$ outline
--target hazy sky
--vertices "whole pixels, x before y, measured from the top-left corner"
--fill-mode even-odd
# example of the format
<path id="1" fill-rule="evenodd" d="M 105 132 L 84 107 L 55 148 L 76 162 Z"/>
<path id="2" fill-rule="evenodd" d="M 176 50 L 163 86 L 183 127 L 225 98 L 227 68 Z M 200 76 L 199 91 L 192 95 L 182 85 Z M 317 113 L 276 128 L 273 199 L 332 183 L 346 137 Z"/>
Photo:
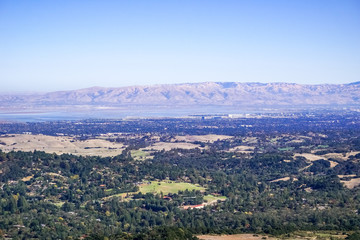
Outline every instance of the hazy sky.
<path id="1" fill-rule="evenodd" d="M 325 83 L 348 83 L 360 80 L 360 0 L 287 0 L 281 1 L 231 0 L 178 0 L 151 0 L 87 1 L 46 0 L 27 1 L 0 0 L 0 73 L 1 91 L 48 91 L 84 88 L 94 86 L 117 87 L 122 86 L 173 83 L 217 81 L 257 82 L 290 82 L 310 84 Z"/>

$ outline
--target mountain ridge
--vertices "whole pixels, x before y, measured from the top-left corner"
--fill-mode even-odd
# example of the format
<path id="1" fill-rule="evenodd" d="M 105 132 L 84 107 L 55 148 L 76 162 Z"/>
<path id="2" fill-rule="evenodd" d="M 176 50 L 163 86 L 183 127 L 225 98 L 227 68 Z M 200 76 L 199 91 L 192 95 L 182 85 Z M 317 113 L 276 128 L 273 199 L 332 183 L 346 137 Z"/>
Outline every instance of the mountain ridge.
<path id="1" fill-rule="evenodd" d="M 50 92 L 41 94 L 0 94 L 0 107 L 11 106 L 50 106 L 83 105 L 130 106 L 135 106 L 139 105 L 144 106 L 199 106 L 203 105 L 224 106 L 293 106 L 307 105 L 309 106 L 330 105 L 359 105 L 360 99 L 360 82 L 356 82 L 347 84 L 315 84 L 315 85 L 291 83 L 265 83 L 249 82 L 245 83 L 235 82 L 205 82 L 201 83 L 165 84 L 121 87 L 116 88 L 112 87 L 92 87 L 75 90 Z"/>

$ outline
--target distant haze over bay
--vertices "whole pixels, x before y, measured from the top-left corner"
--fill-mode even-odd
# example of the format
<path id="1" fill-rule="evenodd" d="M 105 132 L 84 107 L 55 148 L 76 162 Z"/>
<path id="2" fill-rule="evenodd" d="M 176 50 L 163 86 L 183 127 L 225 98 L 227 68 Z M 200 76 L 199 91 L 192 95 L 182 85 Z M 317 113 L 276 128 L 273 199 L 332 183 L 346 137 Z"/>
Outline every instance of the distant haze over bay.
<path id="1" fill-rule="evenodd" d="M 332 84 L 304 85 L 292 83 L 249 83 L 227 82 L 206 82 L 202 83 L 176 84 L 141 86 L 134 86 L 114 88 L 95 87 L 77 90 L 52 92 L 41 94 L 0 94 L 0 109 L 2 113 L 17 112 L 24 112 L 60 110 L 69 112 L 102 110 L 107 109 L 118 109 L 129 113 L 139 111 L 146 115 L 146 111 L 153 111 L 157 108 L 166 109 L 167 114 L 180 109 L 208 108 L 213 109 L 229 109 L 233 111 L 244 109 L 258 109 L 266 107 L 277 108 L 289 108 L 298 107 L 307 108 L 326 107 L 330 108 L 352 106 L 358 107 L 360 103 L 360 82 L 345 84 Z M 186 113 L 198 113 L 190 110 Z"/>

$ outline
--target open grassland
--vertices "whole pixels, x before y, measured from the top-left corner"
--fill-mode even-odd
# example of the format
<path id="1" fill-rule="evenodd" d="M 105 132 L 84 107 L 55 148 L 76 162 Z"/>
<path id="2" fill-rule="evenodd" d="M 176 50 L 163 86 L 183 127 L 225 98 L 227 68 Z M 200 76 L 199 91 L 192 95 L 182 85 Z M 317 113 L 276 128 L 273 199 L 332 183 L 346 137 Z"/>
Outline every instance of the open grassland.
<path id="1" fill-rule="evenodd" d="M 360 153 L 360 152 L 356 151 L 357 152 L 349 152 L 345 154 L 339 153 L 329 153 L 322 155 L 316 155 L 312 153 L 296 153 L 295 156 L 300 156 L 304 157 L 308 160 L 311 161 L 315 161 L 320 159 L 324 159 L 327 160 L 331 158 L 332 159 L 337 159 L 343 161 L 348 160 L 349 157 L 357 154 Z"/>
<path id="2" fill-rule="evenodd" d="M 279 239 L 296 240 L 302 240 L 306 239 L 313 240 L 311 239 L 318 240 L 316 239 L 323 240 L 337 240 L 344 239 L 349 235 L 342 233 L 344 232 L 328 231 L 317 231 L 313 232 L 309 231 L 296 231 L 292 233 L 284 235 L 285 236 L 280 236 Z"/>
<path id="3" fill-rule="evenodd" d="M 304 157 L 309 161 L 316 161 L 321 159 L 329 161 L 330 165 L 330 168 L 333 168 L 337 166 L 339 164 L 336 162 L 331 160 L 331 159 L 335 159 L 338 161 L 347 161 L 351 155 L 352 157 L 360 152 L 349 152 L 345 154 L 335 153 L 330 153 L 322 155 L 317 155 L 310 153 L 298 153 L 294 154 L 294 157 Z"/>
<path id="4" fill-rule="evenodd" d="M 77 155 L 90 156 L 101 156 L 105 157 L 110 156 L 120 155 L 127 145 L 114 141 L 112 142 L 105 139 L 115 138 L 110 134 L 102 135 L 92 139 L 84 140 L 80 140 L 75 137 L 65 136 L 31 135 L 33 134 L 14 134 L 12 135 L 4 135 L 0 136 L 0 149 L 5 152 L 16 151 L 44 151 L 48 153 L 52 153 L 61 154 L 65 153 Z M 185 136 L 177 136 L 170 142 L 161 142 L 159 136 L 153 136 L 152 138 L 155 142 L 150 146 L 137 150 L 130 151 L 132 156 L 135 160 L 143 160 L 153 158 L 149 154 L 154 151 L 169 150 L 178 148 L 181 149 L 188 149 L 201 148 L 200 144 L 196 144 L 192 142 L 212 142 L 231 138 L 231 136 L 219 135 L 187 135 Z M 136 136 L 125 136 L 129 138 L 140 138 L 142 135 Z M 251 149 L 253 147 L 246 147 L 247 149 Z"/>
<path id="5" fill-rule="evenodd" d="M 166 195 L 170 193 L 178 193 L 179 191 L 183 191 L 187 190 L 191 191 L 194 190 L 205 191 L 205 188 L 198 185 L 183 182 L 165 181 L 151 181 L 139 185 L 139 191 L 135 192 L 130 192 L 117 194 L 106 197 L 102 200 L 107 200 L 113 197 L 120 197 L 125 200 L 131 200 L 133 194 L 140 193 L 140 192 L 144 194 L 149 193 L 159 194 L 164 193 L 162 194 Z M 220 200 L 223 198 L 227 199 L 225 198 L 227 197 L 223 197 L 219 196 L 221 197 L 215 197 Z M 205 199 L 206 195 L 204 198 Z"/>
<path id="6" fill-rule="evenodd" d="M 303 231 L 297 231 L 290 234 L 275 237 L 267 235 L 255 234 L 245 234 L 223 235 L 198 235 L 197 237 L 202 240 L 261 240 L 265 239 L 270 240 L 338 240 L 345 239 L 349 235 L 338 232 L 332 231 L 321 231 L 317 232 Z"/>
<path id="7" fill-rule="evenodd" d="M 131 157 L 135 160 L 142 160 L 151 159 L 154 157 L 150 155 L 153 151 L 136 150 L 131 150 Z"/>
<path id="8" fill-rule="evenodd" d="M 360 178 L 352 178 L 354 179 L 346 180 L 340 180 L 340 182 L 344 183 L 344 184 L 347 188 L 352 189 L 355 187 L 360 185 Z"/>
<path id="9" fill-rule="evenodd" d="M 270 181 L 272 183 L 282 181 L 289 181 L 290 179 L 290 177 L 285 177 L 281 178 Z"/>
<path id="10" fill-rule="evenodd" d="M 240 145 L 229 149 L 229 152 L 233 152 L 248 153 L 252 153 L 254 151 L 255 147 L 253 146 Z"/>
<path id="11" fill-rule="evenodd" d="M 224 201 L 228 198 L 224 196 L 215 196 L 210 194 L 205 196 L 204 197 L 204 201 L 207 201 L 207 203 L 211 203 L 216 202 L 219 200 L 222 201 Z"/>
<path id="12" fill-rule="evenodd" d="M 309 153 L 298 153 L 294 154 L 294 157 L 300 156 L 298 157 L 304 157 L 308 160 L 310 161 L 314 161 L 322 159 L 324 159 L 324 157 L 322 156 L 317 155 Z"/>
<path id="13" fill-rule="evenodd" d="M 146 150 L 154 150 L 159 151 L 163 150 L 168 151 L 172 149 L 180 148 L 181 149 L 188 149 L 201 148 L 199 144 L 188 143 L 184 142 L 158 142 L 148 147 L 144 148 Z"/>
<path id="14" fill-rule="evenodd" d="M 262 235 L 250 234 L 235 234 L 233 235 L 198 235 L 197 237 L 202 240 L 261 240 L 265 239 L 272 240 L 278 239 Z"/>
<path id="15" fill-rule="evenodd" d="M 324 157 L 328 159 L 331 158 L 341 160 L 349 160 L 347 159 L 351 156 L 357 155 L 356 154 L 360 153 L 360 152 L 356 151 L 357 152 L 348 152 L 344 154 L 340 153 L 330 153 L 323 155 Z"/>
<path id="16" fill-rule="evenodd" d="M 352 174 L 348 175 L 339 175 L 337 176 L 341 179 L 342 178 L 353 178 L 357 176 L 356 174 Z"/>
<path id="17" fill-rule="evenodd" d="M 30 181 L 34 176 L 35 175 L 31 175 L 26 177 L 25 177 L 21 179 L 23 182 Z"/>
<path id="18" fill-rule="evenodd" d="M 48 153 L 54 153 L 59 154 L 68 153 L 76 155 L 86 155 L 93 156 L 97 155 L 102 156 L 115 156 L 121 154 L 124 149 L 124 145 L 120 143 L 110 142 L 103 139 L 91 139 L 82 141 L 77 139 L 73 137 L 61 136 L 33 135 L 22 134 L 15 134 L 17 135 L 1 136 L 0 140 L 3 144 L 0 145 L 0 149 L 5 152 L 14 151 L 33 151 L 35 150 L 40 151 L 44 151 Z"/>
<path id="19" fill-rule="evenodd" d="M 330 168 L 333 168 L 337 166 L 339 164 L 337 162 L 331 161 L 329 159 L 330 164 Z"/>
<path id="20" fill-rule="evenodd" d="M 192 142 L 198 142 L 196 141 L 207 143 L 212 143 L 218 140 L 223 140 L 232 138 L 232 136 L 222 135 L 218 135 L 210 134 L 208 135 L 194 135 L 176 136 L 173 140 L 173 141 L 177 141 Z"/>
<path id="21" fill-rule="evenodd" d="M 256 144 L 258 140 L 256 137 L 245 137 L 247 138 L 243 139 L 243 143 L 248 144 Z"/>
<path id="22" fill-rule="evenodd" d="M 152 181 L 150 182 L 141 184 L 139 187 L 140 187 L 139 192 L 144 193 L 156 193 L 158 194 L 162 192 L 164 194 L 174 193 L 178 193 L 179 191 L 183 191 L 187 190 L 191 191 L 194 190 L 205 191 L 205 188 L 198 185 L 193 185 L 195 184 L 181 182 L 165 181 Z"/>
<path id="23" fill-rule="evenodd" d="M 60 201 L 56 202 L 53 202 L 51 203 L 60 208 L 64 205 L 65 202 L 61 201 Z"/>

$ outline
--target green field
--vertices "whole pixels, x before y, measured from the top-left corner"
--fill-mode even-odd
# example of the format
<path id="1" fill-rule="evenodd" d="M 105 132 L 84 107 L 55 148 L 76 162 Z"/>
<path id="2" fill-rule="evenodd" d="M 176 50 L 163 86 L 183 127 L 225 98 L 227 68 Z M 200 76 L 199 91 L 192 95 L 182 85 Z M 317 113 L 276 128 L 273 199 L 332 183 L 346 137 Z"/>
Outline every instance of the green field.
<path id="1" fill-rule="evenodd" d="M 61 207 L 63 206 L 65 202 L 61 201 L 57 202 L 53 202 L 54 205 L 60 208 Z"/>
<path id="2" fill-rule="evenodd" d="M 161 192 L 166 195 L 166 194 L 171 193 L 177 193 L 180 191 L 185 191 L 186 189 L 190 191 L 195 190 L 204 191 L 205 189 L 206 188 L 200 186 L 188 183 L 181 182 L 165 181 L 150 181 L 152 182 L 142 184 L 140 187 L 139 192 L 144 193 L 161 193 Z"/>
<path id="3" fill-rule="evenodd" d="M 214 196 L 209 194 L 209 195 L 204 196 L 204 201 L 207 201 L 208 203 L 219 200 L 223 201 L 227 199 L 227 197 L 223 196 Z"/>
<path id="4" fill-rule="evenodd" d="M 150 152 L 146 151 L 138 150 L 131 150 L 130 152 L 133 159 L 136 160 L 143 160 L 148 159 L 153 157 L 154 156 L 150 156 Z"/>
<path id="5" fill-rule="evenodd" d="M 286 147 L 282 148 L 278 148 L 279 151 L 291 151 L 295 148 L 293 147 Z"/>
<path id="6" fill-rule="evenodd" d="M 139 186 L 139 191 L 135 192 L 132 192 L 116 194 L 103 198 L 103 200 L 107 200 L 113 197 L 120 197 L 124 199 L 125 199 L 126 196 L 130 196 L 126 199 L 128 200 L 132 200 L 132 195 L 140 192 L 144 194 L 148 193 L 152 193 L 159 194 L 162 192 L 165 196 L 166 195 L 170 193 L 177 193 L 180 191 L 185 191 L 186 189 L 190 191 L 194 190 L 205 191 L 205 188 L 198 185 L 187 183 L 182 182 L 166 181 L 152 181 L 150 182 L 144 183 Z M 212 195 L 207 195 L 210 196 Z"/>

